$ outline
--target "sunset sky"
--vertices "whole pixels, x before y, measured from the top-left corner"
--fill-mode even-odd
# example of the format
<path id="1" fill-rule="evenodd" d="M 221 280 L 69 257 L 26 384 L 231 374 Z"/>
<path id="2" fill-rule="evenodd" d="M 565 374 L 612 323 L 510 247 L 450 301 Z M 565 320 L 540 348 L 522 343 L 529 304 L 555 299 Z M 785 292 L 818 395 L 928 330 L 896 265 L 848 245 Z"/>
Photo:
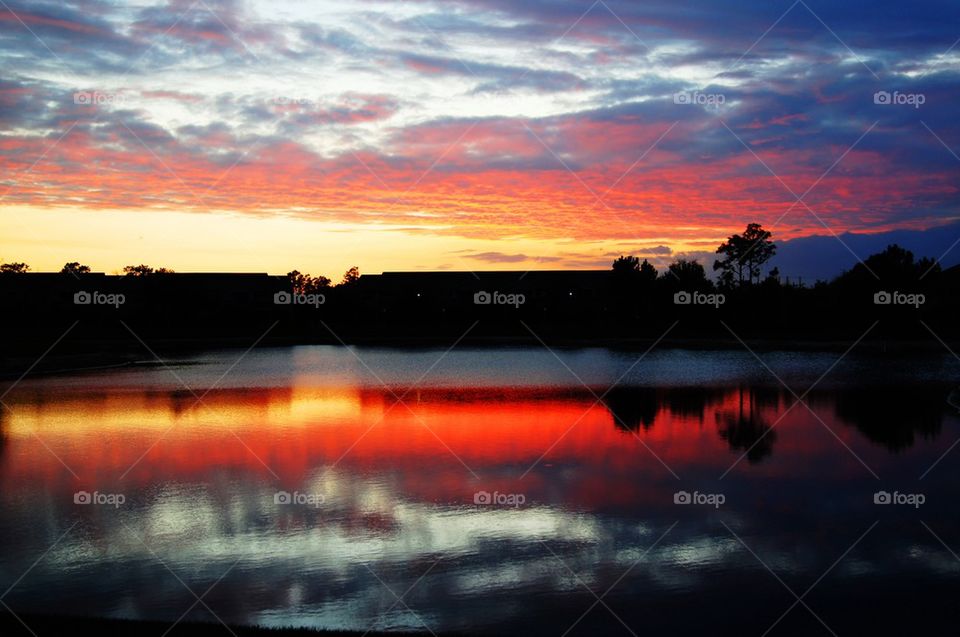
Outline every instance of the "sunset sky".
<path id="1" fill-rule="evenodd" d="M 335 277 L 354 264 L 364 272 L 410 269 L 518 269 L 607 267 L 616 254 L 633 253 L 663 264 L 680 254 L 706 259 L 720 240 L 753 220 L 768 226 L 777 238 L 931 228 L 960 219 L 960 90 L 960 3 L 855 2 L 734 0 L 729 2 L 502 0 L 396 2 L 213 0 L 120 3 L 97 0 L 1 0 L 0 10 L 0 261 L 27 261 L 35 271 L 54 270 L 75 259 L 107 273 L 140 261 L 181 271 L 306 271 Z"/>

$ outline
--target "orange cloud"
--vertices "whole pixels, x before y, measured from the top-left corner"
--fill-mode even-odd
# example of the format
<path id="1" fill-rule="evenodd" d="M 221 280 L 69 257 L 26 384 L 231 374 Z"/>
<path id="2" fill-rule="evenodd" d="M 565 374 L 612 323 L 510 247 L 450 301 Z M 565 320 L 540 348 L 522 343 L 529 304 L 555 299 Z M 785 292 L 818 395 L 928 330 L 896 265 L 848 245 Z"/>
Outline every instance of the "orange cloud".
<path id="1" fill-rule="evenodd" d="M 292 140 L 243 141 L 228 128 L 199 129 L 173 136 L 157 128 L 114 125 L 104 130 L 78 126 L 50 149 L 54 139 L 7 138 L 0 141 L 0 172 L 18 176 L 7 202 L 36 206 L 70 205 L 93 208 L 165 208 L 294 214 L 310 218 L 348 222 L 401 224 L 415 230 L 471 237 L 519 236 L 587 239 L 669 237 L 680 241 L 722 236 L 752 220 L 774 225 L 781 239 L 823 227 L 787 189 L 800 195 L 826 170 L 822 157 L 838 157 L 846 150 L 841 143 L 814 150 L 787 151 L 763 149 L 756 151 L 775 175 L 747 152 L 692 159 L 682 148 L 685 141 L 704 132 L 697 127 L 677 126 L 674 145 L 662 144 L 637 161 L 667 128 L 662 123 L 585 121 L 574 117 L 554 125 L 539 125 L 533 133 L 515 120 L 446 123 L 399 130 L 384 153 L 345 152 L 333 157 L 321 157 L 304 143 Z M 959 189 L 947 174 L 898 169 L 880 152 L 854 150 L 804 200 L 835 233 L 870 225 L 877 230 L 928 223 L 930 219 L 900 220 L 898 210 L 956 195 Z M 356 96 L 357 109 L 343 111 L 343 121 L 362 121 L 389 113 L 389 103 L 374 96 Z"/>

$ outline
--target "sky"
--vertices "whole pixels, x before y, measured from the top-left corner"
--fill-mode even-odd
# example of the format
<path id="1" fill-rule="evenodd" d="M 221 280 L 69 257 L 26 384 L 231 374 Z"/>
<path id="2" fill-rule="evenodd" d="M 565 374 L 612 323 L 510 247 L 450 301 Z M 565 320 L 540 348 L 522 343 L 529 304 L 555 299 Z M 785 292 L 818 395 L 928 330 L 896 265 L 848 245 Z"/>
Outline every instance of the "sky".
<path id="1" fill-rule="evenodd" d="M 763 223 L 779 241 L 815 235 L 836 238 L 847 258 L 860 258 L 844 235 L 901 231 L 957 232 L 960 203 L 960 124 L 956 118 L 960 72 L 960 3 L 732 0 L 728 2 L 503 0 L 381 2 L 258 0 L 181 0 L 119 3 L 100 0 L 0 0 L 0 261 L 27 261 L 35 271 L 56 270 L 66 261 L 80 261 L 107 273 L 137 262 L 187 271 L 303 271 L 335 277 L 354 264 L 362 270 L 483 269 L 606 268 L 618 254 L 636 254 L 661 266 L 678 257 L 698 258 L 710 269 L 717 244 L 750 222 Z"/>

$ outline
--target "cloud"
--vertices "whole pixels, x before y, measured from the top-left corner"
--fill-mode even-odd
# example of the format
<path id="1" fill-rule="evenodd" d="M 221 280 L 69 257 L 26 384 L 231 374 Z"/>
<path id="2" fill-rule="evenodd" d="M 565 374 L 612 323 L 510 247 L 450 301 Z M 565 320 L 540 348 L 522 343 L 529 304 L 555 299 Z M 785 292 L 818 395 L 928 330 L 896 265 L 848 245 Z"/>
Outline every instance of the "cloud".
<path id="1" fill-rule="evenodd" d="M 581 90 L 585 87 L 584 81 L 572 72 L 538 70 L 525 67 L 501 65 L 472 61 L 467 61 L 457 58 L 405 53 L 400 55 L 401 62 L 418 73 L 430 76 L 459 75 L 476 79 L 481 82 L 472 90 L 473 94 L 495 91 L 515 90 L 521 88 L 531 88 L 541 91 Z"/>
<path id="2" fill-rule="evenodd" d="M 656 245 L 654 246 L 641 246 L 630 248 L 605 252 L 603 256 L 612 257 L 618 257 L 624 255 L 630 255 L 642 257 L 647 256 L 669 256 L 674 252 L 669 246 L 663 245 Z"/>
<path id="3" fill-rule="evenodd" d="M 466 258 L 497 264 L 502 263 L 519 263 L 523 262 L 552 263 L 560 262 L 564 259 L 559 256 L 530 256 L 521 253 L 515 254 L 511 254 L 494 251 L 470 253 L 462 255 Z"/>
<path id="4" fill-rule="evenodd" d="M 740 0 L 733 4 L 611 1 L 591 8 L 558 0 L 460 0 L 453 8 L 430 1 L 410 3 L 401 16 L 374 6 L 349 4 L 287 12 L 266 2 L 208 1 L 209 10 L 184 0 L 133 7 L 105 2 L 11 2 L 0 13 L 0 58 L 8 72 L 0 84 L 0 157 L 8 203 L 127 209 L 154 208 L 287 215 L 350 223 L 401 225 L 411 231 L 479 238 L 564 238 L 634 247 L 642 257 L 673 257 L 670 246 L 704 250 L 750 221 L 763 222 L 781 239 L 819 232 L 922 230 L 958 216 L 958 55 L 947 52 L 960 7 L 936 1 L 908 10 L 884 1 L 868 12 L 858 7 L 796 5 L 759 41 L 785 8 Z M 561 263 L 507 249 L 468 257 L 480 261 Z M 873 102 L 877 90 L 924 96 L 922 108 Z M 675 102 L 677 93 L 723 96 L 719 106 Z M 77 103 L 77 91 L 97 92 L 108 99 Z"/>
<path id="5" fill-rule="evenodd" d="M 270 112 L 270 117 L 279 120 L 282 129 L 292 134 L 301 129 L 319 125 L 349 125 L 373 122 L 388 119 L 399 110 L 399 102 L 388 95 L 369 95 L 354 93 L 345 93 L 336 100 L 325 103 L 281 97 L 269 101 L 267 108 Z"/>
<path id="6" fill-rule="evenodd" d="M 888 245 L 897 244 L 913 252 L 917 258 L 929 258 L 940 261 L 942 268 L 948 268 L 960 264 L 960 249 L 956 249 L 960 234 L 960 223 L 951 223 L 923 230 L 897 230 L 872 234 L 858 233 L 845 233 L 837 237 L 826 235 L 814 235 L 781 242 L 771 265 L 778 267 L 782 276 L 810 283 L 820 280 L 829 280 L 856 265 L 859 259 L 864 259 L 885 249 Z"/>

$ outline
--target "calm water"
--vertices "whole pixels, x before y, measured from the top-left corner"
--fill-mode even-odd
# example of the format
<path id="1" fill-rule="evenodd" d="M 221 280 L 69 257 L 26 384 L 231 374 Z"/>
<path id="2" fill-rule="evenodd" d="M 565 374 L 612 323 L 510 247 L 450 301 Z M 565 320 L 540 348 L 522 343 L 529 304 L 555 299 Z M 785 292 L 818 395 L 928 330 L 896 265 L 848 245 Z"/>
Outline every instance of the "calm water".
<path id="1" fill-rule="evenodd" d="M 297 347 L 256 350 L 235 364 L 242 351 L 211 352 L 159 365 L 24 381 L 5 397 L 0 431 L 0 591 L 12 587 L 2 600 L 16 610 L 148 619 L 213 621 L 360 629 L 459 630 L 527 634 L 675 634 L 682 632 L 805 634 L 888 632 L 956 633 L 960 540 L 960 458 L 958 404 L 960 364 L 948 355 L 908 358 L 850 355 L 819 381 L 800 406 L 775 376 L 802 395 L 834 364 L 840 354 L 764 353 L 767 369 L 747 352 L 654 351 L 634 367 L 639 354 L 596 349 L 551 352 L 541 349 L 422 351 Z M 874 504 L 879 490 L 913 503 Z M 104 503 L 75 503 L 80 491 L 95 492 Z"/>

